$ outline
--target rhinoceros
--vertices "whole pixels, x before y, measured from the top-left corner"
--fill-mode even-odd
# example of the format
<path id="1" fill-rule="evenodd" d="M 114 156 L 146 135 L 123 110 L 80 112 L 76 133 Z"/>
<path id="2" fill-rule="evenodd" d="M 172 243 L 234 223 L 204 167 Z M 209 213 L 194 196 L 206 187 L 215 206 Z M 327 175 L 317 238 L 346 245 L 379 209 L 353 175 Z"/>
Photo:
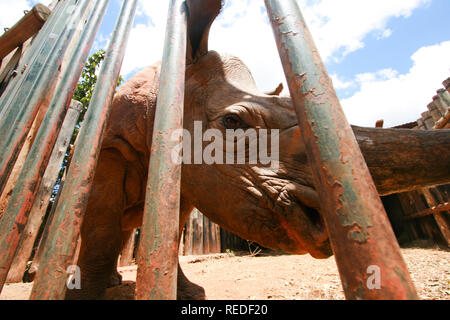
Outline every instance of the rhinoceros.
<path id="1" fill-rule="evenodd" d="M 183 164 L 181 185 L 180 234 L 194 206 L 220 226 L 246 239 L 254 241 L 265 247 L 295 254 L 310 254 L 316 258 L 326 258 L 332 255 L 328 234 L 321 216 L 320 205 L 300 132 L 291 97 L 278 95 L 280 90 L 264 94 L 257 87 L 251 73 L 244 63 L 237 57 L 208 50 L 208 37 L 211 24 L 221 9 L 220 1 L 211 1 L 203 8 L 196 7 L 196 1 L 189 1 L 189 28 L 185 90 L 184 128 L 193 133 L 195 121 L 201 121 L 203 130 L 214 129 L 224 132 L 228 129 L 262 128 L 279 130 L 279 164 L 276 170 L 265 165 L 251 164 Z M 136 74 L 118 90 L 115 96 L 81 232 L 82 243 L 78 264 L 81 269 L 82 290 L 70 290 L 67 295 L 68 299 L 102 298 L 107 287 L 118 282 L 116 264 L 122 246 L 134 229 L 141 227 L 155 111 L 159 86 L 160 63 L 156 63 Z M 410 190 L 427 186 L 450 182 L 449 154 L 450 131 L 416 131 L 404 129 L 383 129 L 352 127 L 380 195 Z M 178 278 L 178 299 L 204 299 L 206 294 L 202 288 L 190 282 L 179 267 Z"/>

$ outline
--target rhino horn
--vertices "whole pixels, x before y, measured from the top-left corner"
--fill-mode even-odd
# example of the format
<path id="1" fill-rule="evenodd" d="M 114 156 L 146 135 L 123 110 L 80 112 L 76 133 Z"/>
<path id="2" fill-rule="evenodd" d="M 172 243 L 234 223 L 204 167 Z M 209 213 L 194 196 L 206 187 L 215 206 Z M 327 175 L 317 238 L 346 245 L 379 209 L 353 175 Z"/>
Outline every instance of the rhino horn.
<path id="1" fill-rule="evenodd" d="M 208 52 L 208 44 L 209 32 L 212 24 L 221 11 L 223 5 L 222 0 L 187 0 L 188 14 L 188 32 L 187 59 L 187 63 L 190 64 L 195 63 L 196 60 Z"/>

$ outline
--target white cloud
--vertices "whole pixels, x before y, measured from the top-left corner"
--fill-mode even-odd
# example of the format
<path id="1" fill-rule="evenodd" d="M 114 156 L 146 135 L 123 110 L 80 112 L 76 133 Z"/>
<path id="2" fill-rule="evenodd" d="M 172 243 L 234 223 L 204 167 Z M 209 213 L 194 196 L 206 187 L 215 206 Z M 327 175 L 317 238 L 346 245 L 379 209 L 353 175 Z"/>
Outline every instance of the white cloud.
<path id="1" fill-rule="evenodd" d="M 384 119 L 386 127 L 403 124 L 417 120 L 423 112 L 427 110 L 428 103 L 432 101 L 432 97 L 436 94 L 436 90 L 442 87 L 442 81 L 450 76 L 450 40 L 433 46 L 423 47 L 413 54 L 411 58 L 413 65 L 407 74 L 400 74 L 395 70 L 387 69 L 372 73 L 361 74 L 356 76 L 354 82 L 360 85 L 360 90 L 351 97 L 340 101 L 350 123 L 363 126 L 374 126 L 376 120 Z"/>
<path id="2" fill-rule="evenodd" d="M 336 90 L 341 90 L 350 88 L 354 86 L 355 84 L 355 82 L 354 81 L 350 81 L 343 79 L 338 75 L 337 74 L 333 74 L 331 75 L 330 75 L 332 79 L 333 85 Z"/>
<path id="3" fill-rule="evenodd" d="M 4 28 L 9 28 L 13 26 L 18 20 L 22 18 L 24 14 L 24 10 L 29 10 L 31 7 L 31 2 L 27 0 L 13 0 L 15 1 L 7 0 L 0 0 L 0 34 L 4 33 Z"/>
<path id="4" fill-rule="evenodd" d="M 263 1 L 228 1 L 225 9 L 213 25 L 210 35 L 210 49 L 223 53 L 229 53 L 242 59 L 246 65 L 250 68 L 260 90 L 269 90 L 273 89 L 281 82 L 285 82 L 285 78 L 276 46 L 271 27 L 268 22 L 266 13 L 261 11 L 264 7 Z"/>
<path id="5" fill-rule="evenodd" d="M 137 15 L 145 18 L 146 22 L 135 25 L 131 31 L 126 54 L 123 64 L 121 73 L 124 75 L 137 71 L 162 59 L 163 50 L 168 9 L 168 1 L 154 0 L 140 0 L 139 3 Z"/>
<path id="6" fill-rule="evenodd" d="M 24 10 L 30 10 L 36 3 L 41 3 L 45 5 L 49 5 L 53 0 L 45 0 L 41 1 L 31 0 L 0 0 L 0 35 L 4 33 L 4 28 L 10 28 L 24 16 Z"/>
<path id="7" fill-rule="evenodd" d="M 307 23 L 324 61 L 339 61 L 347 54 L 364 47 L 364 39 L 373 32 L 376 38 L 381 40 L 390 36 L 393 31 L 387 27 L 388 19 L 396 17 L 409 17 L 414 10 L 421 6 L 428 4 L 431 0 L 304 0 L 298 0 Z M 263 1 L 246 1 L 228 0 L 222 14 L 213 25 L 210 36 L 210 48 L 222 52 L 226 52 L 238 56 L 248 65 L 254 76 L 258 86 L 264 90 L 271 89 L 281 81 L 285 82 L 284 75 L 270 25 L 267 18 Z M 340 83 L 348 87 L 349 83 Z"/>
<path id="8" fill-rule="evenodd" d="M 364 47 L 364 40 L 366 36 L 375 31 L 381 34 L 381 38 L 390 36 L 392 32 L 386 26 L 389 19 L 396 17 L 409 17 L 413 10 L 432 2 L 430 0 L 340 0 L 298 0 L 304 10 L 304 14 L 322 56 L 324 60 L 332 59 L 337 60 L 349 53 L 355 51 Z"/>

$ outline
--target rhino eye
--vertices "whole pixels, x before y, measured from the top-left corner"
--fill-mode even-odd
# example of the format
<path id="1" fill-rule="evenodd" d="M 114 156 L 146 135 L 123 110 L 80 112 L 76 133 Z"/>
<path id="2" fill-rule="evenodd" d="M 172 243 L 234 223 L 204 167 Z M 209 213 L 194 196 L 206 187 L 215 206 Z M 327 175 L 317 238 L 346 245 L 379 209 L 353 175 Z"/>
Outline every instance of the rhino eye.
<path id="1" fill-rule="evenodd" d="M 243 129 L 248 127 L 246 123 L 238 116 L 234 114 L 231 114 L 224 116 L 222 121 L 224 126 L 228 129 Z"/>

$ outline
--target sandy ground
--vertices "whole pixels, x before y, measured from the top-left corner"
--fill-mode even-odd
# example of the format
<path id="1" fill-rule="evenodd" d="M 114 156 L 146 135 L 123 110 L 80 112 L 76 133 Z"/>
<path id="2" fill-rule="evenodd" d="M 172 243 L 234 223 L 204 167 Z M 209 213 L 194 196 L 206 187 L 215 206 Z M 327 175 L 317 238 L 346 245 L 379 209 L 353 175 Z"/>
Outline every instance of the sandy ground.
<path id="1" fill-rule="evenodd" d="M 270 299 L 283 300 L 308 300 L 325 299 L 330 300 L 345 299 L 334 259 L 316 260 L 308 256 L 287 255 L 274 253 L 253 257 L 246 253 L 233 253 L 203 256 L 190 256 L 180 257 L 180 262 L 185 273 L 189 279 L 205 288 L 208 299 L 217 300 L 266 300 Z M 401 250 L 419 294 L 421 299 L 433 299 L 450 300 L 450 251 L 436 248 L 426 249 L 411 248 Z M 109 289 L 107 295 L 107 299 L 132 299 L 136 276 L 136 265 L 119 269 L 125 283 L 121 286 Z M 10 299 L 28 299 L 32 284 L 21 284 L 7 284 L 0 296 L 0 300 Z"/>

